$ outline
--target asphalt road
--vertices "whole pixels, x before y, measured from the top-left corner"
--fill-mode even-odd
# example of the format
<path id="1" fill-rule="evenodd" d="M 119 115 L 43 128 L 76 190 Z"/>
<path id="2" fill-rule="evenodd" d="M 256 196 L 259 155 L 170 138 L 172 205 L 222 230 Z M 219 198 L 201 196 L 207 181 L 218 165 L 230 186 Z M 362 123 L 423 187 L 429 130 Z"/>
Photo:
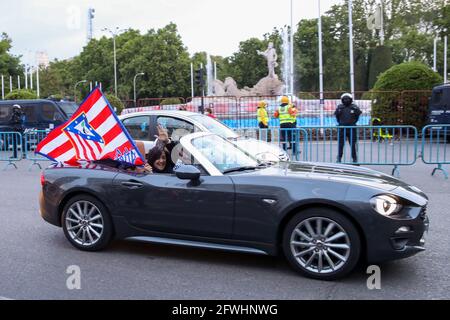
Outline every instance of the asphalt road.
<path id="1" fill-rule="evenodd" d="M 366 285 L 368 275 L 364 266 L 360 267 L 346 279 L 334 282 L 325 282 L 307 279 L 292 271 L 282 257 L 278 258 L 252 255 L 118 241 L 104 252 L 94 253 L 81 252 L 72 247 L 65 238 L 61 229 L 51 226 L 42 220 L 38 212 L 39 170 L 27 171 L 29 162 L 23 160 L 17 171 L 11 168 L 0 172 L 0 299 L 420 299 L 450 299 L 450 181 L 445 181 L 440 174 L 434 177 L 429 176 L 433 167 L 419 163 L 412 167 L 402 168 L 401 173 L 403 179 L 425 191 L 430 196 L 429 213 L 431 222 L 426 251 L 411 258 L 381 265 L 381 290 L 369 290 Z M 81 273 L 81 290 L 68 290 L 66 284 L 68 276 L 66 269 L 72 265 L 80 266 Z M 391 167 L 382 167 L 381 171 L 390 172 Z"/>

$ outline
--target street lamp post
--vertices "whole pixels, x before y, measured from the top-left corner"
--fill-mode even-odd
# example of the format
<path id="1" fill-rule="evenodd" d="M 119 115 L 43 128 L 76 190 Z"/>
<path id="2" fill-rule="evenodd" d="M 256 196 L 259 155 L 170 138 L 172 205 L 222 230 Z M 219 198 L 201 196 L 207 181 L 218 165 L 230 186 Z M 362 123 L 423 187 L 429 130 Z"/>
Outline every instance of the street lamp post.
<path id="1" fill-rule="evenodd" d="M 433 63 L 433 68 L 434 72 L 437 72 L 437 44 L 438 40 L 437 36 L 434 40 Z"/>
<path id="2" fill-rule="evenodd" d="M 322 128 L 324 125 L 324 96 L 323 67 L 323 63 L 322 32 L 322 27 L 321 6 L 321 2 L 322 1 L 318 0 L 318 27 L 319 49 L 319 79 L 320 101 L 320 124 Z"/>
<path id="3" fill-rule="evenodd" d="M 290 57 L 290 61 L 289 70 L 290 68 L 289 80 L 290 94 L 294 95 L 294 43 L 294 35 L 293 14 L 293 0 L 291 0 L 290 3 L 290 40 L 289 38 L 290 44 L 290 49 L 289 53 Z"/>
<path id="4" fill-rule="evenodd" d="M 136 81 L 137 77 L 145 75 L 145 73 L 141 73 L 143 72 L 136 74 L 134 77 L 133 83 L 134 93 L 134 107 L 138 106 L 137 105 L 137 100 L 136 85 Z"/>
<path id="5" fill-rule="evenodd" d="M 39 99 L 40 95 L 40 86 L 39 69 L 40 67 L 38 63 L 36 70 L 36 82 L 37 96 Z"/>
<path id="6" fill-rule="evenodd" d="M 350 61 L 350 81 L 351 93 L 354 97 L 355 91 L 355 82 L 354 77 L 355 79 L 354 68 L 354 61 L 353 40 L 353 27 L 352 10 L 353 2 L 354 1 L 350 0 L 348 2 L 348 10 L 349 30 L 349 41 Z"/>
<path id="7" fill-rule="evenodd" d="M 25 88 L 27 91 L 28 87 L 28 65 L 29 64 L 25 65 L 25 70 L 24 74 L 25 80 Z"/>
<path id="8" fill-rule="evenodd" d="M 444 38 L 444 83 L 447 83 L 448 76 L 447 63 L 447 52 L 448 38 L 446 35 Z"/>
<path id="9" fill-rule="evenodd" d="M 77 86 L 82 83 L 86 83 L 88 81 L 86 80 L 82 80 L 78 82 L 74 85 L 74 99 L 75 103 L 77 98 L 75 97 L 77 96 L 76 91 Z"/>
<path id="10" fill-rule="evenodd" d="M 126 30 L 120 30 L 119 27 L 116 27 L 114 31 L 108 28 L 103 28 L 102 31 L 106 31 L 108 32 L 112 35 L 113 41 L 113 46 L 114 66 L 114 82 L 115 96 L 117 97 L 118 94 L 117 89 L 117 66 L 116 47 L 116 37 L 117 35 Z"/>

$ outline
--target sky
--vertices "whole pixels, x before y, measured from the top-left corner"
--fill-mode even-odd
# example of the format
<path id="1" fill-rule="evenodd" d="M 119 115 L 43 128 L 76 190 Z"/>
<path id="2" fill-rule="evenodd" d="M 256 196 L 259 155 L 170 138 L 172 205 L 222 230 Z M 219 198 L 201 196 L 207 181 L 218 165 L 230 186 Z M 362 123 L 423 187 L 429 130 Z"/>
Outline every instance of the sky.
<path id="1" fill-rule="evenodd" d="M 152 28 L 160 28 L 171 22 L 175 23 L 185 45 L 190 53 L 205 51 L 213 55 L 229 56 L 238 50 L 239 42 L 254 37 L 260 38 L 275 27 L 281 27 L 290 24 L 290 0 L 117 0 L 16 0 L 12 1 L 0 0 L 0 11 L 2 15 L 0 22 L 0 32 L 6 32 L 13 41 L 12 54 L 22 55 L 24 63 L 34 63 L 35 51 L 45 51 L 52 60 L 69 58 L 78 54 L 86 43 L 87 29 L 87 11 L 89 7 L 95 8 L 94 29 L 94 37 L 98 38 L 107 34 L 100 30 L 105 27 L 112 29 L 116 27 L 139 29 L 143 33 Z M 293 0 L 293 20 L 295 24 L 303 18 L 315 18 L 318 14 L 318 0 Z M 322 12 L 326 11 L 334 4 L 341 3 L 343 0 L 321 0 Z"/>

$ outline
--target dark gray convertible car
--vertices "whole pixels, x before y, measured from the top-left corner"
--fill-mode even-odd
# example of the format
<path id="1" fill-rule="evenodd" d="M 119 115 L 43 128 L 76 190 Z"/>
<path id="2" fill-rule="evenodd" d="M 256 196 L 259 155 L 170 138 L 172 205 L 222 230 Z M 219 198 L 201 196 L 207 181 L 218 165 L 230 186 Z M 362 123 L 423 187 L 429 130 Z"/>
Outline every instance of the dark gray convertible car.
<path id="1" fill-rule="evenodd" d="M 182 138 L 174 155 L 177 165 L 174 174 L 143 174 L 114 168 L 105 164 L 88 164 L 77 167 L 55 165 L 43 171 L 40 204 L 41 215 L 47 222 L 63 228 L 65 235 L 72 245 L 82 250 L 93 251 L 104 249 L 114 238 L 273 255 L 283 253 L 294 269 L 309 277 L 328 280 L 339 278 L 349 273 L 359 261 L 374 263 L 408 257 L 424 250 L 424 237 L 428 227 L 426 208 L 428 200 L 425 194 L 418 189 L 390 176 L 368 169 L 351 166 L 313 163 L 290 163 L 268 164 L 260 163 L 235 145 L 220 137 L 209 133 L 193 133 Z"/>

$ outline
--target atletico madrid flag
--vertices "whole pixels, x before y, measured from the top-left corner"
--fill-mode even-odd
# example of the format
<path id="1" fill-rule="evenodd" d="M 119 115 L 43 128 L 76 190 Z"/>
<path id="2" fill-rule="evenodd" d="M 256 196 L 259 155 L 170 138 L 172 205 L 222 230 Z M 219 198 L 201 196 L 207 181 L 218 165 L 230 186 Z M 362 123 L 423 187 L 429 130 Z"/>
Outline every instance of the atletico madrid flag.
<path id="1" fill-rule="evenodd" d="M 144 159 L 125 128 L 123 126 L 99 88 L 95 88 L 89 95 L 70 119 L 66 123 L 50 132 L 47 137 L 38 144 L 35 152 L 42 155 L 55 162 L 64 163 L 74 163 L 80 161 L 90 161 L 110 159 L 116 160 L 123 163 L 139 166 L 144 165 Z"/>

